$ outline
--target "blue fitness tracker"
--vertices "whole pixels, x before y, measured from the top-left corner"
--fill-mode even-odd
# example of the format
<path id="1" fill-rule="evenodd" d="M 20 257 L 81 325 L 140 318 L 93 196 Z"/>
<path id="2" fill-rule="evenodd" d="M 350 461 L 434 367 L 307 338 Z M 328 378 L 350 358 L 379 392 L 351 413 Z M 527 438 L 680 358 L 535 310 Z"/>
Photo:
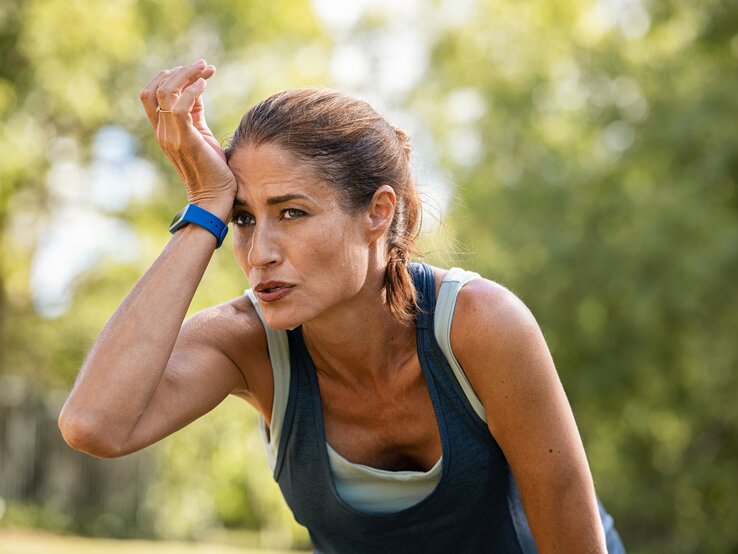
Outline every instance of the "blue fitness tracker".
<path id="1" fill-rule="evenodd" d="M 220 247 L 227 233 L 228 229 L 227 225 L 221 221 L 218 217 L 208 211 L 193 204 L 189 204 L 176 214 L 169 228 L 170 233 L 174 233 L 191 222 L 208 230 L 216 237 L 217 241 L 216 249 Z"/>

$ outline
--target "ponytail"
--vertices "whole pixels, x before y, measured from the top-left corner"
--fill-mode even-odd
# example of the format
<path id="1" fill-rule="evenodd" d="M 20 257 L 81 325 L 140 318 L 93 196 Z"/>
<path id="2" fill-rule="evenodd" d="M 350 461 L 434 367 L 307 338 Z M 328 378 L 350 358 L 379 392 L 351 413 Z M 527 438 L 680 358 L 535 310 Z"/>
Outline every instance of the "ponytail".
<path id="1" fill-rule="evenodd" d="M 385 292 L 386 304 L 389 311 L 396 320 L 405 325 L 412 325 L 415 321 L 415 315 L 418 308 L 416 290 L 408 268 L 409 258 L 408 252 L 396 245 L 390 249 L 388 262 L 385 271 Z"/>
<path id="2" fill-rule="evenodd" d="M 387 240 L 387 263 L 385 271 L 385 297 L 388 310 L 396 320 L 405 325 L 414 325 L 416 313 L 419 308 L 417 300 L 417 293 L 409 270 L 410 254 L 415 253 L 414 244 L 416 235 L 419 231 L 420 201 L 410 170 L 411 149 L 410 138 L 406 132 L 398 127 L 392 126 L 396 136 L 400 158 L 404 160 L 402 164 L 402 178 L 395 188 L 399 196 L 394 217 Z"/>

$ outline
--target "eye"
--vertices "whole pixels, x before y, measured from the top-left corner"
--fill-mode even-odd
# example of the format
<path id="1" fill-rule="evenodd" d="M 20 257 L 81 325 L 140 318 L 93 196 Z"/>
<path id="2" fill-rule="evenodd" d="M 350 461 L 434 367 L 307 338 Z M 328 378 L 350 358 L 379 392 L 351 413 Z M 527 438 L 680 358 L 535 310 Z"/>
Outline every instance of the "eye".
<path id="1" fill-rule="evenodd" d="M 253 217 L 246 213 L 234 213 L 231 219 L 235 226 L 242 227 L 254 225 L 255 222 Z"/>
<path id="2" fill-rule="evenodd" d="M 282 214 L 284 219 L 296 219 L 303 216 L 308 215 L 304 211 L 294 208 L 288 208 L 284 210 L 283 209 Z"/>

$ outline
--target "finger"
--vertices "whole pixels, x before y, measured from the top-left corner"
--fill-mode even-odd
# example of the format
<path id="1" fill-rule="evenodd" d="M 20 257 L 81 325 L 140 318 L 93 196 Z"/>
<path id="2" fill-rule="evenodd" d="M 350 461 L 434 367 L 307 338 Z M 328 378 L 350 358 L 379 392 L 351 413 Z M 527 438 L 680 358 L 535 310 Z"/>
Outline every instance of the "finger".
<path id="1" fill-rule="evenodd" d="M 205 68 L 200 75 L 195 74 L 188 80 L 182 88 L 185 88 L 193 84 L 197 79 L 201 78 L 206 80 L 212 77 L 215 73 L 215 66 L 208 64 Z M 202 97 L 198 97 L 198 99 L 193 110 L 197 111 L 198 107 L 202 107 Z"/>
<path id="2" fill-rule="evenodd" d="M 191 112 L 193 124 L 199 131 L 204 132 L 210 132 L 205 120 L 204 103 L 203 95 L 197 97 L 195 101 Z"/>
<path id="3" fill-rule="evenodd" d="M 160 71 L 154 76 L 140 92 L 139 96 L 147 115 L 155 129 L 158 117 L 156 112 L 157 102 L 155 94 L 156 90 L 161 82 L 174 72 L 178 71 L 183 66 L 178 66 L 173 68 Z"/>
<path id="4" fill-rule="evenodd" d="M 176 102 L 183 89 L 196 81 L 210 66 L 205 61 L 201 59 L 187 66 L 185 66 L 178 71 L 171 74 L 161 82 L 156 90 L 156 95 L 159 107 L 163 110 L 171 110 L 173 106 Z"/>
<path id="5" fill-rule="evenodd" d="M 185 88 L 172 108 L 172 117 L 176 125 L 182 130 L 189 130 L 192 126 L 193 122 L 192 117 L 192 110 L 196 103 L 200 98 L 206 87 L 206 82 L 204 78 L 198 78 L 195 82 Z"/>
<path id="6" fill-rule="evenodd" d="M 215 73 L 216 72 L 216 68 L 212 64 L 208 64 L 203 72 L 200 76 L 201 77 L 207 80 L 208 79 L 212 77 Z"/>
<path id="7" fill-rule="evenodd" d="M 199 95 L 196 99 L 191 112 L 194 126 L 199 130 L 203 132 L 209 132 L 209 129 L 205 120 L 205 110 L 204 99 L 203 95 Z M 213 74 L 215 70 L 213 67 Z"/>

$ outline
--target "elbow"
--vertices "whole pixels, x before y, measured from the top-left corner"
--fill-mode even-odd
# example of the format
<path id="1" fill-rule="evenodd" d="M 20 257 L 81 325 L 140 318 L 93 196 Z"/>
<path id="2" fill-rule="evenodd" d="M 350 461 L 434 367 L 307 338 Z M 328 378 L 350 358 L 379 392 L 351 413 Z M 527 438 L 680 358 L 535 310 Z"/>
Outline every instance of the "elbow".
<path id="1" fill-rule="evenodd" d="M 120 442 L 115 440 L 111 436 L 101 424 L 90 417 L 77 414 L 71 414 L 65 405 L 58 418 L 58 426 L 65 442 L 73 449 L 95 457 L 106 459 L 119 457 L 127 453 Z"/>

